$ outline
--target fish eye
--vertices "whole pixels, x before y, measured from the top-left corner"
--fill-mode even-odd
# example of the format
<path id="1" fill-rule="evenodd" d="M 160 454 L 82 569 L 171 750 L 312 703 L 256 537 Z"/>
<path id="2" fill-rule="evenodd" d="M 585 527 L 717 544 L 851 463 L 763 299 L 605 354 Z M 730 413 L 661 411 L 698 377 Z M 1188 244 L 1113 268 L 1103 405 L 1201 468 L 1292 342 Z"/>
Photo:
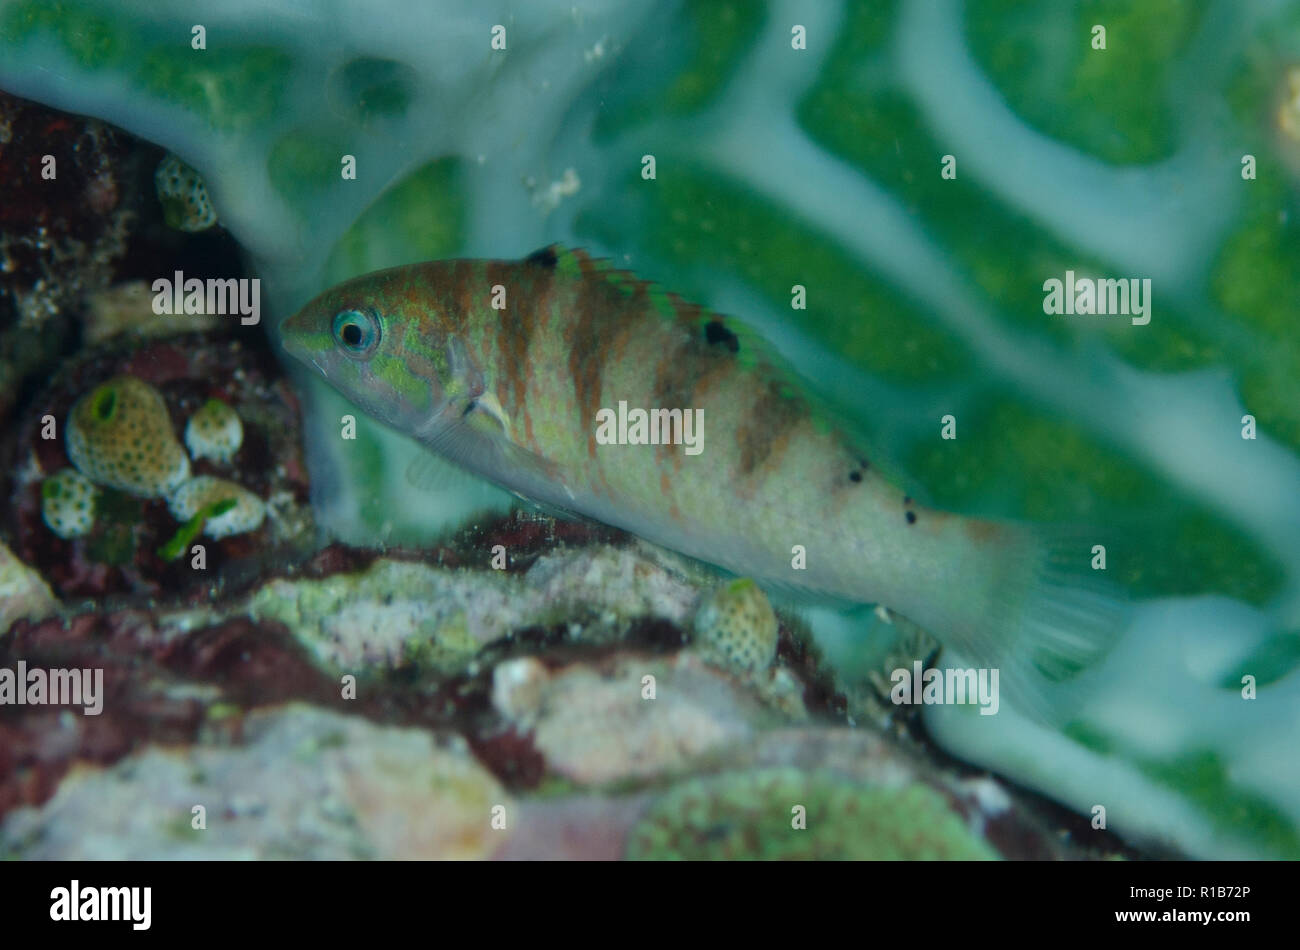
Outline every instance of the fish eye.
<path id="1" fill-rule="evenodd" d="M 332 332 L 335 340 L 347 354 L 360 356 L 369 355 L 378 343 L 380 335 L 380 327 L 378 319 L 370 312 L 359 310 L 343 310 L 334 317 Z"/>

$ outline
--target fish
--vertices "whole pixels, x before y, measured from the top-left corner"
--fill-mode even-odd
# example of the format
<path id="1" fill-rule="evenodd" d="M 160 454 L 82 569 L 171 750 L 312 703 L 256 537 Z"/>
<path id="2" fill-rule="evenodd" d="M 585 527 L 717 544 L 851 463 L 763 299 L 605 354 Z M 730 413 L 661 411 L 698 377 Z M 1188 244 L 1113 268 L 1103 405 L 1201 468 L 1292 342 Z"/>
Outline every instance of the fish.
<path id="1" fill-rule="evenodd" d="M 449 461 L 541 506 L 604 523 L 779 591 L 836 602 L 879 605 L 932 635 L 950 654 L 979 667 L 1001 669 L 1006 697 L 1041 720 L 1067 714 L 1060 685 L 1103 656 L 1116 639 L 1122 616 L 1121 598 L 1092 577 L 1088 533 L 970 516 L 920 506 L 864 442 L 762 336 L 741 321 L 697 305 L 581 249 L 552 244 L 518 260 L 457 259 L 411 264 L 356 277 L 328 289 L 281 323 L 281 345 L 369 415 Z"/>

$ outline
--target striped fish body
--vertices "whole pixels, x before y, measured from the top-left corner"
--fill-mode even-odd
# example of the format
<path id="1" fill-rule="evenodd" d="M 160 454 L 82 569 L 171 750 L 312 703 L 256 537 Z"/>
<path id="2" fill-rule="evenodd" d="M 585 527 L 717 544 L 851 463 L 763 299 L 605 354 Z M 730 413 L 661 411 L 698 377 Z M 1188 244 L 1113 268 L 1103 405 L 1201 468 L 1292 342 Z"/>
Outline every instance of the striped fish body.
<path id="1" fill-rule="evenodd" d="M 458 260 L 405 266 L 357 278 L 324 292 L 281 326 L 284 344 L 366 411 L 476 474 L 536 501 L 618 526 L 657 543 L 757 580 L 856 602 L 885 604 L 983 665 L 1027 663 L 1034 618 L 1067 591 L 1049 577 L 1055 547 L 1040 534 L 1018 525 L 966 518 L 920 507 L 872 465 L 866 447 L 809 396 L 783 361 L 746 328 L 577 251 L 553 245 L 519 261 Z M 607 444 L 635 409 L 670 427 L 646 426 L 636 436 L 687 435 L 688 415 L 695 444 Z M 1091 652 L 1094 634 L 1058 629 L 1051 653 Z"/>

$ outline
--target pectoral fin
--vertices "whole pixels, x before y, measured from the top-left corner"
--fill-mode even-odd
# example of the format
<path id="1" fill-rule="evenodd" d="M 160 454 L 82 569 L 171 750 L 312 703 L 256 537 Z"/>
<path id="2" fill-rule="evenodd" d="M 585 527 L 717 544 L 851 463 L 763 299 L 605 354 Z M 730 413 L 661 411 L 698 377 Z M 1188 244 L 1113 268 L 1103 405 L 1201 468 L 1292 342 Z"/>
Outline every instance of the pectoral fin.
<path id="1" fill-rule="evenodd" d="M 531 500 L 556 497 L 572 496 L 554 464 L 511 440 L 509 422 L 494 396 L 485 394 L 477 398 L 449 405 L 419 433 L 420 441 L 443 458 L 506 487 Z"/>

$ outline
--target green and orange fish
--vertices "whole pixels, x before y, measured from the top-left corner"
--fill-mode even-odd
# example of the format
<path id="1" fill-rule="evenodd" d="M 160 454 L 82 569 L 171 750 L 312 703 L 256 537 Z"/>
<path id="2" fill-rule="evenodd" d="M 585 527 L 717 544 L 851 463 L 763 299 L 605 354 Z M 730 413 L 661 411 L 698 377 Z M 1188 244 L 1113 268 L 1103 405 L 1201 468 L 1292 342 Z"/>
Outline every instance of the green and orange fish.
<path id="1" fill-rule="evenodd" d="M 1088 539 L 1009 522 L 968 518 L 918 506 L 874 464 L 866 446 L 817 402 L 775 352 L 736 321 L 696 306 L 581 251 L 552 245 L 521 260 L 452 260 L 403 266 L 352 279 L 321 294 L 281 325 L 284 346 L 366 412 L 475 474 L 546 506 L 576 512 L 762 583 L 858 603 L 879 604 L 919 625 L 971 665 L 998 669 L 1011 701 L 1049 713 L 1059 711 L 1051 683 L 1093 660 L 1117 630 L 1116 602 L 1088 581 Z"/>

